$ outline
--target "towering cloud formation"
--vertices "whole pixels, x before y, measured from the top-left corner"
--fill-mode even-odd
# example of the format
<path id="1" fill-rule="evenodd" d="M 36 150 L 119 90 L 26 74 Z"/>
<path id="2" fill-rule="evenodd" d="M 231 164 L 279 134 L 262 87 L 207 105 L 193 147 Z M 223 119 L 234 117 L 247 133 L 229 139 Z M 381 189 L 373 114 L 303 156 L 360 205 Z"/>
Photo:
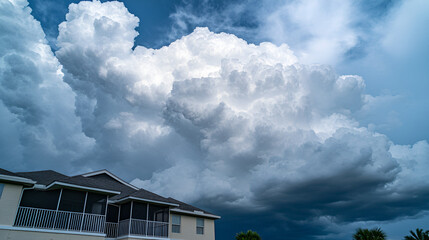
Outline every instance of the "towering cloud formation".
<path id="1" fill-rule="evenodd" d="M 284 229 L 284 224 L 324 224 L 327 220 L 338 223 L 359 220 L 388 220 L 401 216 L 412 215 L 429 206 L 429 183 L 422 170 L 428 165 L 429 145 L 424 141 L 408 146 L 395 145 L 385 136 L 362 127 L 352 116 L 375 97 L 364 95 L 365 85 L 360 76 L 339 76 L 329 66 L 300 64 L 287 45 L 276 46 L 270 43 L 250 44 L 231 34 L 210 32 L 207 28 L 198 28 L 192 33 L 160 49 L 148 49 L 142 46 L 133 47 L 138 19 L 127 11 L 122 3 L 93 1 L 70 5 L 66 20 L 59 27 L 57 58 L 62 65 L 63 81 L 60 66 L 44 42 L 40 26 L 30 15 L 24 4 L 3 4 L 2 8 L 11 8 L 31 23 L 19 28 L 24 32 L 29 28 L 37 33 L 21 38 L 19 42 L 12 54 L 2 49 L 2 102 L 10 117 L 18 118 L 25 132 L 31 130 L 53 136 L 49 141 L 39 141 L 44 148 L 57 143 L 56 136 L 63 137 L 69 142 L 56 147 L 58 151 L 70 153 L 74 164 L 85 164 L 85 168 L 109 168 L 134 178 L 134 184 L 157 192 L 220 209 L 245 209 L 261 219 L 272 216 L 272 229 Z M 34 151 L 22 142 L 23 151 Z M 56 160 L 55 156 L 47 155 L 46 161 Z M 36 77 L 26 77 L 30 73 L 37 73 Z M 28 164 L 33 160 L 26 158 L 24 163 Z M 11 24 L 19 24 L 11 18 Z"/>
<path id="2" fill-rule="evenodd" d="M 12 169 L 33 168 L 37 167 L 46 168 L 58 167 L 61 163 L 65 168 L 71 166 L 72 162 L 82 158 L 93 145 L 93 140 L 88 138 L 82 133 L 80 119 L 74 115 L 74 93 L 70 87 L 62 81 L 61 66 L 51 51 L 39 22 L 30 15 L 31 9 L 27 7 L 27 1 L 1 1 L 0 6 L 0 27 L 1 31 L 0 46 L 0 103 L 1 141 L 0 148 L 2 163 Z"/>

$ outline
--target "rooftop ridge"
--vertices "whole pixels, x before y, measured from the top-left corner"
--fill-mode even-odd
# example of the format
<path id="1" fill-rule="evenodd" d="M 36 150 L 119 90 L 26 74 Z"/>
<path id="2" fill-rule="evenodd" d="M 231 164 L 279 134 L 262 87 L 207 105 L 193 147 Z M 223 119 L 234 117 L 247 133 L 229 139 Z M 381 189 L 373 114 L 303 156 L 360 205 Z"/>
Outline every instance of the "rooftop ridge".
<path id="1" fill-rule="evenodd" d="M 77 176 L 89 177 L 98 175 L 105 174 L 109 176 L 115 180 L 127 186 L 136 190 L 137 190 L 141 189 L 131 184 L 120 178 L 106 169 L 101 169 L 103 170 L 99 170 L 91 172 L 78 175 Z"/>

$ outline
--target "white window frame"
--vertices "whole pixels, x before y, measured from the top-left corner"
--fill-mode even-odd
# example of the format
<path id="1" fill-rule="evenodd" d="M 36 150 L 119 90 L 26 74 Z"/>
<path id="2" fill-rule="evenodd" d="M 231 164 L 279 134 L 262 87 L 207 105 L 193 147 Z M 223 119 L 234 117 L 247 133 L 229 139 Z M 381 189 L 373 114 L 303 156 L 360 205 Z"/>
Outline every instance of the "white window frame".
<path id="1" fill-rule="evenodd" d="M 181 216 L 179 215 L 172 214 L 172 233 L 181 233 Z M 178 224 L 174 222 L 174 218 L 177 217 L 178 221 Z M 178 227 L 178 231 L 174 231 L 174 227 Z"/>
<path id="2" fill-rule="evenodd" d="M 196 234 L 204 235 L 204 218 L 196 218 Z M 199 220 L 201 220 L 202 224 L 199 225 Z M 200 229 L 201 229 L 201 232 L 197 231 Z"/>

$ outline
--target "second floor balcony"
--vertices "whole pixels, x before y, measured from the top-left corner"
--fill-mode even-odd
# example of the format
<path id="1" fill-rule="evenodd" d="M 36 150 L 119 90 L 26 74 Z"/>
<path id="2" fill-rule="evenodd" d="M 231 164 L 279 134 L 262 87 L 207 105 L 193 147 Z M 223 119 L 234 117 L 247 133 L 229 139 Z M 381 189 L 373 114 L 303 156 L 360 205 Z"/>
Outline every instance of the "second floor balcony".
<path id="1" fill-rule="evenodd" d="M 169 218 L 169 206 L 164 206 L 132 200 L 132 201 L 125 202 L 119 205 L 109 205 L 108 216 L 106 224 L 106 236 L 112 238 L 128 236 L 128 237 L 137 236 L 149 237 L 168 238 Z M 117 220 L 111 217 L 113 216 L 117 216 Z M 114 215 L 116 211 L 118 214 Z"/>
<path id="2" fill-rule="evenodd" d="M 43 229 L 64 231 L 83 232 L 97 233 L 104 234 L 105 230 L 105 215 L 93 214 L 55 210 L 25 207 L 19 207 L 17 213 L 14 226 L 18 227 Z"/>
<path id="3" fill-rule="evenodd" d="M 46 191 L 29 189 L 23 192 L 22 198 L 15 219 L 14 226 L 22 228 L 45 229 L 45 230 L 54 231 L 97 234 L 109 238 L 128 237 L 137 236 L 163 238 L 168 238 L 169 218 L 169 203 L 151 202 L 148 200 L 136 198 L 129 198 L 118 200 L 109 200 L 109 196 L 91 192 L 85 192 L 69 189 L 61 189 Z"/>

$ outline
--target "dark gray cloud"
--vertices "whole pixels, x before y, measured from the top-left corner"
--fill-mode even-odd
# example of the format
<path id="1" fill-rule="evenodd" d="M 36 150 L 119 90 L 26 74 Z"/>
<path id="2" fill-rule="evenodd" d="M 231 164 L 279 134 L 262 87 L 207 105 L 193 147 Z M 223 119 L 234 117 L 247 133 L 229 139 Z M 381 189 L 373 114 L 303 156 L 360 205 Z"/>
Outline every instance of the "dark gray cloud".
<path id="1" fill-rule="evenodd" d="M 278 46 L 271 43 L 250 44 L 232 34 L 211 32 L 208 28 L 200 28 L 165 47 L 156 50 L 138 46 L 133 48 L 139 19 L 129 13 L 122 3 L 93 1 L 70 5 L 66 20 L 59 25 L 58 48 L 54 56 L 46 42 L 41 26 L 30 14 L 25 2 L 1 3 L 2 29 L 15 29 L 16 34 L 3 34 L 0 67 L 1 115 L 3 156 L 8 157 L 1 166 L 11 169 L 53 168 L 71 173 L 108 168 L 138 185 L 162 194 L 198 204 L 225 216 L 219 225 L 220 237 L 227 239 L 235 232 L 249 227 L 259 231 L 267 238 L 284 239 L 285 234 L 295 239 L 322 237 L 340 231 L 331 227 L 370 221 L 384 221 L 417 214 L 428 207 L 428 182 L 425 171 L 429 166 L 429 144 L 423 140 L 411 146 L 394 144 L 388 137 L 362 125 L 354 118 L 381 99 L 365 93 L 365 82 L 361 77 L 353 75 L 339 75 L 329 66 L 302 64 L 286 44 Z M 349 3 L 341 3 L 339 8 L 349 9 Z M 238 217 L 241 223 L 232 226 Z"/>

